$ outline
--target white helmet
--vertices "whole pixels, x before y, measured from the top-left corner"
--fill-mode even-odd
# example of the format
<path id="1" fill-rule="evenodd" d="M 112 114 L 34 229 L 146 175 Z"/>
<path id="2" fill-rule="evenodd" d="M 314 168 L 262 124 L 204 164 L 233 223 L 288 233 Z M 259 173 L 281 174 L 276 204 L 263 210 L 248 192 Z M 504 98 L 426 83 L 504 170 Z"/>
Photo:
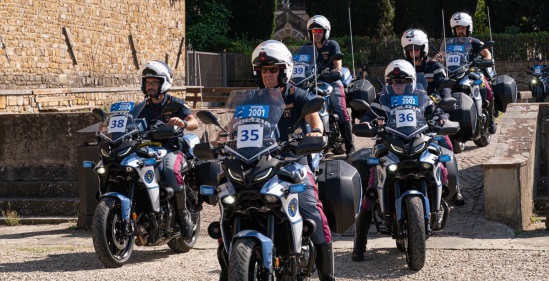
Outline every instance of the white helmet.
<path id="1" fill-rule="evenodd" d="M 391 62 L 385 70 L 385 82 L 389 84 L 392 79 L 402 79 L 402 78 L 411 80 L 412 88 L 414 92 L 416 89 L 416 74 L 415 67 L 409 62 L 403 59 L 399 59 Z"/>
<path id="2" fill-rule="evenodd" d="M 428 47 L 428 38 L 426 34 L 422 31 L 418 29 L 407 29 L 403 34 L 401 38 L 401 45 L 406 58 L 409 60 L 413 59 L 409 56 L 409 52 L 406 51 L 406 47 L 410 45 L 421 46 L 419 49 L 421 50 L 420 55 L 423 59 L 426 59 L 429 50 Z"/>
<path id="3" fill-rule="evenodd" d="M 473 21 L 471 17 L 471 16 L 466 13 L 460 12 L 456 12 L 458 13 L 453 14 L 450 20 L 450 25 L 452 30 L 452 34 L 456 37 L 455 27 L 458 26 L 466 26 L 467 28 L 467 36 L 471 35 L 473 31 Z"/>
<path id="4" fill-rule="evenodd" d="M 324 31 L 324 36 L 323 41 L 328 40 L 330 33 L 331 27 L 330 23 L 327 18 L 321 15 L 316 15 L 312 17 L 311 17 L 307 23 L 307 27 L 309 39 L 313 42 L 313 36 L 311 30 L 311 29 L 318 28 L 322 28 Z"/>
<path id="5" fill-rule="evenodd" d="M 264 86 L 261 78 L 260 71 L 261 66 L 276 65 L 280 66 L 278 81 L 280 87 L 286 86 L 291 77 L 293 69 L 293 63 L 292 54 L 284 44 L 275 40 L 268 40 L 259 44 L 254 50 L 252 54 L 252 63 L 254 70 L 254 75 L 258 80 L 258 84 L 262 87 Z"/>
<path id="6" fill-rule="evenodd" d="M 168 65 L 162 61 L 154 60 L 155 61 L 150 61 L 145 64 L 139 72 L 141 76 L 142 80 L 142 85 L 141 90 L 146 94 L 146 88 L 145 86 L 146 78 L 159 78 L 163 81 L 161 81 L 160 93 L 165 93 L 171 88 L 173 80 L 173 75 Z"/>

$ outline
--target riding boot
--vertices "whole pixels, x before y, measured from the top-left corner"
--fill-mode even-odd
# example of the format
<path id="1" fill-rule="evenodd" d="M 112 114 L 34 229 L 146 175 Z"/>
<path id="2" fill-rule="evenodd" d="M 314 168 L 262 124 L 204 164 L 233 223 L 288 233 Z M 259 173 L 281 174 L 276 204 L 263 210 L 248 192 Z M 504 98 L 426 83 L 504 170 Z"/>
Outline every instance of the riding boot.
<path id="1" fill-rule="evenodd" d="M 491 134 L 495 134 L 497 129 L 497 123 L 495 122 L 494 107 L 494 101 L 492 100 L 489 105 L 488 108 L 488 114 L 490 115 L 489 132 Z"/>
<path id="2" fill-rule="evenodd" d="M 355 148 L 353 142 L 352 125 L 349 121 L 344 123 L 340 123 L 339 126 L 341 134 L 341 135 L 345 144 L 345 149 L 347 156 L 347 157 L 355 151 Z"/>
<path id="3" fill-rule="evenodd" d="M 334 271 L 334 263 L 333 246 L 333 242 L 328 242 L 321 244 L 314 244 L 317 251 L 317 255 L 315 263 L 317 268 L 319 279 L 320 281 L 331 280 L 335 280 Z"/>
<path id="4" fill-rule="evenodd" d="M 181 235 L 184 240 L 190 239 L 192 236 L 193 228 L 193 224 L 191 219 L 191 215 L 186 207 L 186 193 L 184 190 L 179 192 L 175 193 L 175 196 L 177 208 L 177 213 L 176 211 L 178 222 L 180 227 Z"/>
<path id="5" fill-rule="evenodd" d="M 355 226 L 355 233 L 354 245 L 352 255 L 352 261 L 358 261 L 356 262 L 364 261 L 364 253 L 366 250 L 367 241 L 367 237 L 372 217 L 371 211 L 362 209 L 361 208 L 356 219 Z"/>
<path id="6" fill-rule="evenodd" d="M 228 279 L 228 256 L 226 252 L 225 253 L 224 245 L 222 242 L 218 247 L 217 252 L 217 256 L 219 264 L 221 269 L 219 281 L 227 281 Z"/>

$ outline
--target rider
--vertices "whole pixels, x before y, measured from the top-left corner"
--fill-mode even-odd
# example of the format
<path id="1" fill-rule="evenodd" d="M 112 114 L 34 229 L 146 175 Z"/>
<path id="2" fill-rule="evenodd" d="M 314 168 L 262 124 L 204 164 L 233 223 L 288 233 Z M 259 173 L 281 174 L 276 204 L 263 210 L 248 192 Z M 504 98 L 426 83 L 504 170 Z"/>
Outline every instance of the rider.
<path id="1" fill-rule="evenodd" d="M 429 48 L 427 35 L 422 31 L 418 29 L 408 29 L 403 34 L 401 38 L 401 44 L 406 60 L 415 66 L 416 73 L 422 73 L 428 84 L 426 90 L 428 95 L 430 96 L 438 103 L 439 93 L 442 99 L 452 97 L 450 88 L 446 88 L 439 92 L 438 89 L 442 81 L 446 80 L 447 78 L 446 72 L 442 64 L 428 57 Z"/>
<path id="2" fill-rule="evenodd" d="M 293 68 L 292 54 L 284 44 L 275 40 L 267 40 L 258 45 L 252 53 L 252 64 L 257 83 L 260 88 L 274 88 L 279 89 L 283 96 L 286 105 L 286 109 L 278 124 L 281 141 L 288 140 L 288 128 L 297 121 L 306 102 L 315 97 L 312 93 L 293 86 L 289 83 Z M 307 191 L 299 194 L 299 209 L 304 219 L 311 219 L 315 221 L 317 227 L 311 238 L 317 251 L 316 264 L 320 280 L 335 280 L 334 273 L 334 261 L 331 232 L 324 212 L 322 204 L 318 197 L 318 189 L 313 174 L 309 168 L 306 157 L 302 157 L 299 162 L 308 168 L 308 176 L 303 180 L 308 187 Z M 323 136 L 323 125 L 318 113 L 315 112 L 304 116 L 312 131 L 306 135 L 319 137 Z M 227 256 L 218 257 L 222 270 L 220 280 L 226 280 Z M 218 250 L 218 255 L 222 252 L 224 256 L 226 252 Z"/>
<path id="3" fill-rule="evenodd" d="M 385 71 L 385 79 L 388 86 L 386 89 L 393 92 L 398 96 L 407 92 L 417 93 L 426 92 L 416 87 L 416 74 L 415 69 L 412 64 L 405 60 L 400 59 L 392 62 L 388 65 Z M 362 201 L 360 210 L 356 218 L 355 227 L 355 236 L 352 257 L 352 261 L 364 261 L 364 252 L 366 251 L 367 237 L 368 232 L 372 218 L 372 205 L 365 195 Z M 373 112 L 369 111 L 361 118 L 361 124 L 367 124 L 376 119 L 375 114 L 388 120 L 384 107 L 380 101 L 380 96 L 377 96 L 370 106 Z M 432 100 L 430 100 L 424 111 L 426 120 L 437 120 L 441 124 L 448 120 L 448 116 L 442 110 L 438 109 Z M 375 167 L 371 167 L 368 184 L 368 189 L 375 187 Z M 445 167 L 441 165 L 441 169 L 443 176 L 443 182 L 446 182 L 448 173 Z"/>
<path id="4" fill-rule="evenodd" d="M 172 112 L 168 120 L 167 125 L 177 126 L 186 130 L 191 131 L 198 128 L 198 121 L 192 114 L 190 109 L 184 100 L 166 94 L 173 84 L 173 75 L 168 65 L 162 61 L 154 60 L 146 63 L 140 71 L 142 82 L 141 89 L 147 99 L 135 108 L 143 107 L 137 118 L 145 118 L 148 124 L 160 119 L 160 114 L 164 106 L 171 102 L 179 103 L 183 105 L 178 111 Z M 180 150 L 182 145 L 177 137 L 169 139 L 165 147 L 168 151 L 163 161 L 163 180 L 166 185 L 173 188 L 176 201 L 177 212 L 176 213 L 180 227 L 182 236 L 185 240 L 191 238 L 193 225 L 191 220 L 191 216 L 186 206 L 186 193 L 184 189 L 184 178 L 180 171 L 185 160 L 185 156 Z"/>
<path id="5" fill-rule="evenodd" d="M 329 60 L 332 55 L 341 53 L 339 45 L 335 40 L 328 40 L 330 33 L 331 27 L 330 23 L 326 17 L 319 15 L 315 15 L 308 20 L 307 27 L 309 39 L 314 42 L 318 55 L 316 61 L 318 66 L 322 66 Z M 335 90 L 329 95 L 330 102 L 333 112 L 337 114 L 340 131 L 345 144 L 345 152 L 347 156 L 353 153 L 355 149 L 353 142 L 353 137 L 351 124 L 351 120 L 346 108 L 346 101 L 344 88 L 340 78 L 336 81 L 328 81 Z M 341 79 L 342 59 L 332 61 L 325 68 L 318 71 L 339 73 Z"/>
<path id="6" fill-rule="evenodd" d="M 453 14 L 450 20 L 450 26 L 451 26 L 453 35 L 459 37 L 469 37 L 472 48 L 472 52 L 469 57 L 469 62 L 480 55 L 486 59 L 492 59 L 492 53 L 487 49 L 482 49 L 483 42 L 476 38 L 470 37 L 473 31 L 473 22 L 471 16 L 463 12 L 458 12 Z M 488 107 L 488 112 L 494 116 L 498 113 L 494 109 L 493 92 L 489 83 L 486 75 L 484 75 L 484 83 L 485 87 L 481 87 L 481 94 L 483 98 L 483 106 Z M 492 134 L 496 133 L 497 127 L 494 118 L 490 118 L 489 133 Z M 491 67 L 487 67 L 484 72 L 489 75 L 490 80 L 495 75 Z"/>

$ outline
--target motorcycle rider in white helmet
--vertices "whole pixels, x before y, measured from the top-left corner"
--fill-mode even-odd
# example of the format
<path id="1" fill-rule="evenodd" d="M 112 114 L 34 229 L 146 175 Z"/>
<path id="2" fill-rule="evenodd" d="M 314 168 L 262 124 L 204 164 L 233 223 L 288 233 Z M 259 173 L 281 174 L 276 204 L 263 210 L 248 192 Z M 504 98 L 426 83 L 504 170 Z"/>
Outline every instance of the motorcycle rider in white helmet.
<path id="1" fill-rule="evenodd" d="M 292 54 L 284 44 L 275 40 L 267 40 L 258 45 L 252 53 L 252 65 L 257 84 L 261 88 L 278 88 L 282 94 L 287 108 L 278 123 L 280 140 L 285 142 L 288 138 L 288 128 L 296 123 L 306 102 L 315 97 L 314 94 L 293 86 L 289 83 L 293 69 L 293 63 Z M 303 182 L 308 186 L 307 191 L 299 194 L 299 208 L 304 219 L 313 219 L 318 227 L 310 237 L 317 251 L 316 264 L 320 280 L 334 280 L 334 263 L 331 232 L 321 203 L 318 197 L 318 188 L 315 182 L 313 174 L 309 168 L 306 156 L 297 161 L 308 168 L 308 175 Z M 306 135 L 323 137 L 323 124 L 317 111 L 304 116 L 312 131 Z M 218 258 L 222 270 L 220 280 L 226 280 L 227 274 L 228 258 L 221 244 L 218 249 Z M 301 124 L 303 130 L 305 124 Z"/>
<path id="2" fill-rule="evenodd" d="M 410 62 L 400 59 L 392 62 L 388 65 L 385 71 L 385 76 L 386 86 L 383 90 L 382 95 L 386 94 L 399 95 L 409 93 L 426 92 L 417 88 L 416 72 L 414 67 Z M 356 218 L 354 244 L 352 254 L 352 260 L 357 262 L 364 261 L 364 252 L 366 251 L 367 237 L 368 232 L 372 218 L 372 210 L 373 204 L 364 195 L 363 197 L 360 210 Z M 376 115 L 382 117 L 388 120 L 385 109 L 380 100 L 379 94 L 374 101 L 370 104 L 372 111 L 367 111 L 365 115 L 361 118 L 361 124 L 367 124 L 376 119 Z M 441 110 L 437 108 L 434 102 L 431 99 L 424 112 L 426 120 L 431 120 L 435 115 L 442 125 L 448 119 L 448 115 Z M 375 188 L 375 167 L 371 167 L 369 176 L 368 189 Z M 441 170 L 443 177 L 443 182 L 447 182 L 448 173 L 445 167 L 441 165 Z"/>
<path id="3" fill-rule="evenodd" d="M 318 66 L 322 66 L 329 60 L 332 55 L 341 53 L 339 45 L 335 40 L 329 40 L 331 25 L 327 18 L 321 15 L 315 15 L 308 20 L 307 25 L 308 34 L 309 38 L 316 47 L 318 54 L 316 61 Z M 351 120 L 346 108 L 346 99 L 343 84 L 339 78 L 337 81 L 326 81 L 335 89 L 329 96 L 331 108 L 338 117 L 339 128 L 345 144 L 345 152 L 348 156 L 355 151 L 351 124 Z M 319 69 L 319 71 L 338 72 L 341 79 L 342 59 L 335 60 L 328 64 L 325 69 Z"/>
<path id="4" fill-rule="evenodd" d="M 457 12 L 450 17 L 450 24 L 453 35 L 459 37 L 469 37 L 472 47 L 472 51 L 468 58 L 470 62 L 480 55 L 485 59 L 492 59 L 492 53 L 487 49 L 481 49 L 484 44 L 483 42 L 476 38 L 471 37 L 473 30 L 473 20 L 469 14 L 462 12 Z M 497 129 L 497 125 L 494 120 L 497 115 L 494 108 L 493 92 L 487 78 L 491 79 L 495 74 L 492 69 L 492 67 L 484 69 L 484 87 L 481 87 L 480 91 L 484 101 L 483 106 L 487 107 L 489 113 L 495 117 L 490 118 L 489 133 L 494 134 Z"/>
<path id="5" fill-rule="evenodd" d="M 152 120 L 158 120 L 165 105 L 172 102 L 179 103 L 183 105 L 178 111 L 172 113 L 168 121 L 167 125 L 177 126 L 186 130 L 192 131 L 198 128 L 198 121 L 193 115 L 188 105 L 186 105 L 185 101 L 167 94 L 173 83 L 173 75 L 168 65 L 162 61 L 154 60 L 146 63 L 139 72 L 141 76 L 142 82 L 141 88 L 147 99 L 137 106 L 140 110 L 137 118 L 145 118 L 148 124 L 152 124 Z M 169 151 L 163 161 L 164 168 L 163 173 L 163 180 L 166 185 L 173 188 L 177 207 L 176 215 L 182 236 L 185 240 L 191 238 L 193 225 L 190 214 L 186 205 L 186 194 L 184 188 L 184 178 L 180 170 L 185 160 L 185 156 L 180 150 L 182 146 L 178 138 L 170 138 L 164 146 Z"/>

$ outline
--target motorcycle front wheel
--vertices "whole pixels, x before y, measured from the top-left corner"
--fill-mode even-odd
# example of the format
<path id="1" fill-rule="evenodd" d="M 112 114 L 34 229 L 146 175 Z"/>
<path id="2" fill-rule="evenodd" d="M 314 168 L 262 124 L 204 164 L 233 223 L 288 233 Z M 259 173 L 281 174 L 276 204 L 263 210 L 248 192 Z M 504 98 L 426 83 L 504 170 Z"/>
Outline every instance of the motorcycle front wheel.
<path id="1" fill-rule="evenodd" d="M 535 97 L 537 103 L 538 102 L 543 102 L 545 98 L 543 94 L 543 90 L 541 86 L 537 86 L 533 88 L 533 97 Z"/>
<path id="2" fill-rule="evenodd" d="M 191 220 L 193 224 L 193 230 L 191 238 L 184 240 L 181 236 L 175 239 L 170 240 L 168 243 L 169 248 L 173 251 L 177 253 L 182 253 L 190 251 L 196 243 L 199 235 L 201 218 L 200 215 L 200 211 L 196 211 L 194 206 L 194 202 L 192 202 L 191 197 L 195 197 L 197 192 L 193 191 L 191 188 L 187 187 L 186 190 L 187 193 L 186 200 L 187 207 L 191 215 Z M 191 196 L 190 193 L 196 193 Z"/>
<path id="3" fill-rule="evenodd" d="M 266 280 L 268 272 L 264 267 L 262 253 L 262 249 L 259 241 L 253 238 L 243 238 L 237 240 L 233 246 L 229 258 L 228 281 L 253 280 Z"/>
<path id="4" fill-rule="evenodd" d="M 409 196 L 405 198 L 406 210 L 406 232 L 407 237 L 405 238 L 406 258 L 407 264 L 410 269 L 416 271 L 421 270 L 425 264 L 426 254 L 426 239 L 424 215 L 423 203 L 419 196 Z"/>
<path id="5" fill-rule="evenodd" d="M 134 234 L 127 234 L 124 228 L 124 223 L 121 216 L 121 206 L 119 201 L 111 197 L 107 197 L 102 199 L 96 208 L 93 219 L 92 228 L 92 238 L 95 251 L 99 259 L 105 267 L 113 268 L 120 267 L 128 261 L 133 251 L 134 239 Z"/>

